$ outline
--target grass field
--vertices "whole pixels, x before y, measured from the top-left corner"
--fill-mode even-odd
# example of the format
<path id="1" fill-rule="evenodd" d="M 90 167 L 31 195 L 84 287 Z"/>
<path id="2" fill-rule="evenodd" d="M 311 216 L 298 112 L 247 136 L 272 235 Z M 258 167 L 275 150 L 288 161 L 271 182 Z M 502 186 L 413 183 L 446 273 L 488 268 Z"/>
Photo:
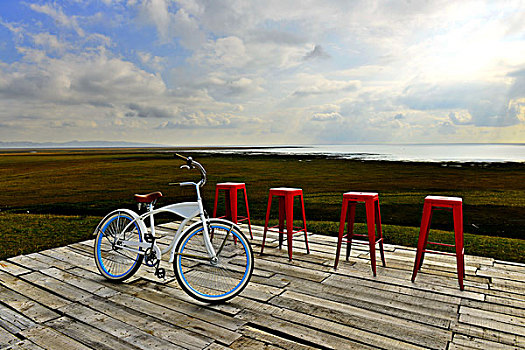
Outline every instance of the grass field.
<path id="1" fill-rule="evenodd" d="M 382 221 L 388 227 L 409 227 L 396 230 L 400 233 L 392 236 L 392 243 L 411 245 L 403 242 L 404 234 L 420 224 L 423 199 L 427 194 L 459 196 L 464 198 L 464 231 L 477 237 L 486 237 L 487 244 L 476 243 L 492 255 L 495 246 L 504 245 L 499 237 L 523 239 L 525 234 L 525 164 L 454 164 L 386 162 L 367 162 L 310 157 L 260 156 L 226 156 L 208 155 L 204 154 L 193 154 L 208 170 L 208 183 L 203 193 L 208 211 L 212 211 L 215 183 L 226 181 L 239 181 L 247 184 L 251 216 L 255 220 L 264 218 L 269 188 L 281 186 L 300 187 L 304 191 L 307 220 L 313 222 L 322 222 L 320 228 L 330 233 L 328 227 L 339 219 L 342 193 L 348 191 L 375 191 L 380 193 Z M 78 239 L 94 229 L 97 220 L 110 210 L 120 207 L 135 208 L 132 198 L 133 194 L 161 190 L 165 195 L 160 204 L 194 199 L 192 189 L 166 186 L 168 182 L 184 181 L 198 176 L 197 172 L 190 172 L 177 168 L 181 163 L 166 150 L 67 150 L 28 152 L 0 152 L 0 207 L 4 241 L 15 241 L 18 245 L 30 247 L 17 252 L 26 252 L 48 246 L 39 241 L 39 235 L 29 236 L 20 231 L 22 225 L 32 232 L 56 230 L 55 244 L 67 244 L 57 236 L 66 235 Z M 440 212 L 433 216 L 432 229 L 452 230 L 451 213 Z M 53 224 L 44 226 L 41 219 L 26 220 L 14 213 L 42 214 Z M 363 222 L 364 210 L 358 210 L 358 221 Z M 520 250 L 514 258 L 508 260 L 520 260 Z M 91 226 L 87 231 L 76 227 Z"/>

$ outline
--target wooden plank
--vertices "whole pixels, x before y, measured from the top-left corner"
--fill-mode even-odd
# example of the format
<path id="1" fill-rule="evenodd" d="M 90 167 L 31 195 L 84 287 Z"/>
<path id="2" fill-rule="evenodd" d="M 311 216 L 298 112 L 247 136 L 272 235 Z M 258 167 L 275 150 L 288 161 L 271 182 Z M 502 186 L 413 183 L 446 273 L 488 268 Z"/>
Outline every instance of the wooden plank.
<path id="1" fill-rule="evenodd" d="M 38 325 L 38 326 L 26 329 L 21 334 L 26 338 L 43 348 L 48 349 L 89 350 L 90 348 L 77 341 L 62 334 L 44 325 Z"/>
<path id="2" fill-rule="evenodd" d="M 506 297 L 493 295 L 487 295 L 486 298 L 486 302 L 488 303 L 504 305 L 518 308 L 525 309 L 525 301 L 522 301 Z"/>
<path id="3" fill-rule="evenodd" d="M 16 277 L 11 276 L 4 273 L 0 271 L 0 283 L 12 290 L 15 290 L 19 293 L 30 298 L 51 309 L 57 309 L 61 307 L 70 303 L 68 300 L 51 293 L 43 289 L 33 285 Z"/>
<path id="4" fill-rule="evenodd" d="M 55 318 L 59 316 L 57 313 L 29 298 L 23 295 L 2 286 L 0 286 L 0 294 L 2 303 L 6 305 L 17 311 L 22 315 L 35 322 L 38 323 L 44 322 Z"/>
<path id="5" fill-rule="evenodd" d="M 71 285 L 59 280 L 39 272 L 34 272 L 24 276 L 24 280 L 25 280 L 51 292 L 58 294 L 72 301 L 78 301 L 84 299 L 89 298 L 93 295 L 75 286 Z"/>
<path id="6" fill-rule="evenodd" d="M 370 266 L 360 266 L 360 263 L 350 267 L 344 266 L 338 269 L 337 274 L 341 274 L 358 277 L 363 279 L 375 281 L 382 283 L 394 284 L 400 286 L 405 286 L 410 285 L 412 289 L 417 289 L 437 294 L 443 294 L 452 297 L 457 297 L 468 298 L 481 301 L 485 299 L 484 293 L 465 291 L 460 291 L 458 284 L 457 279 L 438 278 L 438 277 L 423 273 L 419 273 L 415 282 L 411 284 L 411 271 L 395 271 L 395 270 L 378 266 L 377 271 L 377 277 L 373 277 Z"/>
<path id="7" fill-rule="evenodd" d="M 525 294 L 525 282 L 524 282 L 493 277 L 490 285 L 492 290 L 498 290 L 510 293 L 518 294 L 516 298 Z"/>
<path id="8" fill-rule="evenodd" d="M 452 335 L 450 331 L 390 316 L 377 312 L 370 311 L 339 302 L 330 301 L 289 291 L 276 298 L 272 299 L 272 304 L 280 307 L 285 308 L 308 315 L 317 317 L 378 335 L 388 334 L 389 339 L 394 339 L 411 344 L 415 344 L 426 348 L 437 349 L 441 349 L 445 348 Z"/>
<path id="9" fill-rule="evenodd" d="M 31 320 L 22 314 L 10 309 L 2 304 L 0 304 L 0 330 L 2 328 L 11 333 L 14 334 L 21 332 L 22 330 L 35 325 L 35 323 Z M 0 289 L 0 294 L 3 295 L 3 294 Z"/>
<path id="10" fill-rule="evenodd" d="M 294 265 L 293 262 L 289 264 L 284 264 L 277 262 L 261 258 L 259 258 L 255 264 L 257 269 L 260 269 L 270 271 L 277 273 L 301 278 L 318 282 L 322 281 L 330 275 L 330 273 L 311 270 Z"/>
<path id="11" fill-rule="evenodd" d="M 525 269 L 523 272 L 503 270 L 504 269 L 488 268 L 480 268 L 477 272 L 477 276 L 506 279 L 521 282 L 525 282 Z"/>
<path id="12" fill-rule="evenodd" d="M 467 314 L 471 316 L 474 316 L 501 322 L 518 326 L 525 327 L 525 317 L 521 317 L 514 315 L 509 315 L 507 314 L 484 310 L 478 308 L 474 308 L 466 306 L 460 306 L 459 313 L 461 314 Z M 524 333 L 525 335 L 525 328 Z"/>
<path id="13" fill-rule="evenodd" d="M 0 272 L 3 272 L 16 276 L 31 272 L 32 271 L 23 267 L 8 261 L 0 261 Z"/>
<path id="14" fill-rule="evenodd" d="M 130 326 L 143 330 L 147 330 L 147 333 L 154 335 L 167 341 L 172 342 L 186 348 L 196 349 L 200 349 L 208 344 L 213 340 L 209 337 L 181 328 L 165 321 L 151 316 L 147 313 L 134 307 L 128 307 L 105 298 L 95 297 L 81 302 L 85 305 L 97 310 L 115 319 L 123 322 Z"/>
<path id="15" fill-rule="evenodd" d="M 82 305 L 75 303 L 61 308 L 61 311 L 74 319 L 88 324 L 104 332 L 114 336 L 141 349 L 150 349 L 155 347 L 163 349 L 165 348 L 184 349 L 177 344 L 176 338 L 176 334 L 168 328 L 163 329 L 159 331 L 154 324 L 149 325 L 147 319 L 143 317 L 138 328 L 133 326 L 131 322 L 127 322 L 116 319 L 105 314 Z M 123 317 L 134 317 L 123 308 L 119 314 Z M 169 338 L 174 341 L 172 343 L 164 338 Z M 134 316 L 135 319 L 140 316 Z"/>
<path id="16" fill-rule="evenodd" d="M 313 350 L 317 348 L 309 345 L 308 345 L 295 342 L 290 340 L 254 327 L 248 326 L 244 326 L 240 331 L 245 338 L 249 338 L 254 339 L 260 341 L 265 344 L 271 345 L 280 348 L 278 349 L 297 350 Z"/>
<path id="17" fill-rule="evenodd" d="M 196 334 L 201 334 L 207 337 L 217 340 L 223 344 L 230 345 L 241 336 L 232 331 L 222 327 L 212 322 L 206 322 L 194 317 L 190 317 L 181 313 L 133 296 L 122 294 L 118 294 L 108 299 L 118 304 L 146 314 L 169 323 L 180 328 L 194 332 Z"/>
<path id="18" fill-rule="evenodd" d="M 71 249 L 67 247 L 63 247 L 42 251 L 41 254 L 42 254 L 70 264 L 73 266 L 80 266 L 90 271 L 97 272 L 98 270 L 95 264 L 94 256 L 89 257 L 82 254 L 78 253 Z"/>
<path id="19" fill-rule="evenodd" d="M 462 322 L 480 326 L 481 327 L 498 330 L 504 332 L 525 335 L 525 319 L 519 317 L 485 311 L 462 306 L 460 308 L 460 314 L 459 321 Z"/>
<path id="20" fill-rule="evenodd" d="M 26 340 L 17 340 L 19 341 L 11 345 L 7 348 L 10 350 L 45 350 L 45 349 L 37 345 L 29 340 L 25 339 Z"/>
<path id="21" fill-rule="evenodd" d="M 516 316 L 523 318 L 525 318 L 525 308 L 520 308 L 513 305 L 512 301 L 505 305 L 489 301 L 485 302 L 481 302 L 465 299 L 461 301 L 461 306 L 466 306 L 480 310 L 485 310 L 492 313 L 497 313 Z"/>
<path id="22" fill-rule="evenodd" d="M 105 286 L 98 281 L 95 281 L 80 277 L 74 274 L 69 271 L 65 271 L 54 268 L 48 268 L 40 271 L 44 274 L 55 279 L 77 287 L 83 290 L 102 297 L 109 297 L 119 293 L 115 290 Z M 101 279 L 103 278 L 101 275 Z"/>
<path id="23" fill-rule="evenodd" d="M 324 299 L 358 307 L 366 310 L 378 312 L 403 319 L 410 320 L 446 329 L 448 329 L 451 320 L 457 318 L 457 305 L 438 301 L 401 294 L 377 288 L 373 288 L 361 286 L 357 283 L 348 283 L 339 285 L 336 287 L 330 285 L 309 283 L 305 281 L 292 281 L 289 290 L 297 291 L 308 295 L 317 296 L 322 295 Z"/>
<path id="24" fill-rule="evenodd" d="M 274 330 L 278 330 L 280 334 L 286 335 L 288 339 L 296 343 L 305 344 L 318 348 L 331 349 L 375 349 L 375 347 L 371 346 L 348 339 L 342 338 L 330 333 L 321 332 L 318 328 L 313 328 L 299 324 L 294 323 L 278 318 L 273 317 L 267 314 L 263 314 L 249 310 L 244 310 L 236 317 L 249 321 L 260 328 L 265 330 L 270 333 Z"/>
<path id="25" fill-rule="evenodd" d="M 16 343 L 20 341 L 20 339 L 10 332 L 0 327 L 0 349 L 7 348 L 11 345 Z"/>
<path id="26" fill-rule="evenodd" d="M 46 263 L 40 261 L 34 258 L 34 256 L 25 255 L 21 255 L 19 256 L 13 257 L 8 259 L 8 261 L 23 267 L 34 271 L 38 271 L 49 267 Z"/>
<path id="27" fill-rule="evenodd" d="M 525 347 L 525 337 L 522 335 L 508 333 L 499 331 L 494 329 L 486 328 L 476 325 L 468 323 L 462 322 L 453 322 L 451 325 L 451 330 L 455 333 L 471 337 L 487 340 L 493 341 L 499 343 L 513 346 L 517 348 L 521 348 Z"/>
<path id="28" fill-rule="evenodd" d="M 477 349 L 484 350 L 488 349 L 493 350 L 508 350 L 517 349 L 513 346 L 499 343 L 493 341 L 471 337 L 455 334 L 452 343 L 456 345 L 469 347 L 471 349 Z"/>
<path id="29" fill-rule="evenodd" d="M 85 345 L 91 348 L 99 350 L 128 350 L 139 349 L 132 344 L 127 343 L 114 336 L 99 330 L 84 323 L 76 321 L 66 316 L 64 316 L 46 323 L 45 325 L 52 328 L 61 333 L 70 337 L 71 338 L 80 340 Z"/>
<path id="30" fill-rule="evenodd" d="M 39 253 L 33 253 L 28 255 L 27 256 L 27 257 L 35 260 L 39 263 L 46 265 L 46 268 L 55 267 L 59 269 L 66 270 L 71 268 L 75 266 L 71 264 L 61 260 L 56 259 L 52 257 Z"/>

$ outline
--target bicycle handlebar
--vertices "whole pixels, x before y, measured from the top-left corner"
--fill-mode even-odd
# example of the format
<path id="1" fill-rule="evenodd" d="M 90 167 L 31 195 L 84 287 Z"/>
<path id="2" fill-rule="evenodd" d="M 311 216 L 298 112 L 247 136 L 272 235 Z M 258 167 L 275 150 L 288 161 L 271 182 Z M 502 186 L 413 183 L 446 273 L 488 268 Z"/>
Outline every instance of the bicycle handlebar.
<path id="1" fill-rule="evenodd" d="M 196 161 L 191 157 L 186 157 L 176 153 L 175 152 L 174 156 L 186 161 L 186 164 L 181 166 L 181 168 L 185 168 L 190 169 L 196 168 L 200 171 L 201 175 L 201 179 L 196 185 L 200 186 L 198 187 L 203 187 L 206 182 L 207 178 L 205 169 L 204 168 L 200 163 Z M 190 184 L 194 184 L 192 183 L 184 182 L 179 184 L 182 186 L 188 185 Z"/>

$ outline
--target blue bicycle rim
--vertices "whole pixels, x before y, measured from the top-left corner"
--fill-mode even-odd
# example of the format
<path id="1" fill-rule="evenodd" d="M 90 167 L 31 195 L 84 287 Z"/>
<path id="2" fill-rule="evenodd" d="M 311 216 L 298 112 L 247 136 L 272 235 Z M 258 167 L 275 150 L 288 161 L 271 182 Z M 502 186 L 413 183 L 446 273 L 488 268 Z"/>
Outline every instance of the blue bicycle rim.
<path id="1" fill-rule="evenodd" d="M 106 274 L 114 278 L 118 278 L 122 277 L 127 274 L 134 268 L 137 263 L 140 256 L 141 255 L 137 254 L 137 257 L 133 265 L 125 272 L 119 275 L 114 275 L 107 271 L 101 259 L 101 253 L 100 249 L 101 245 L 101 242 L 104 237 L 105 231 L 109 224 L 110 224 L 115 220 L 122 217 L 128 219 L 132 221 L 133 219 L 128 216 L 127 216 L 120 215 L 115 217 L 111 220 L 103 227 L 101 231 L 102 231 L 103 235 L 99 235 L 99 239 L 97 242 L 97 257 L 99 264 L 99 266 L 103 269 Z M 139 228 L 137 227 L 136 222 L 134 225 L 136 228 L 138 232 L 140 232 Z M 139 240 L 141 239 L 139 234 Z"/>
<path id="2" fill-rule="evenodd" d="M 251 263 L 250 259 L 246 259 L 248 263 L 244 274 L 242 278 L 238 284 L 233 288 L 229 291 L 220 295 L 208 295 L 194 289 L 187 281 L 184 275 L 181 264 L 181 258 L 178 256 L 177 261 L 178 267 L 181 272 L 182 279 L 184 280 L 186 286 L 187 286 L 197 294 L 202 296 L 206 298 L 221 298 L 226 296 L 234 292 L 241 286 L 248 275 L 248 271 L 250 271 L 251 267 Z M 183 244 L 180 252 L 183 253 L 185 246 L 194 235 L 203 230 L 201 227 L 200 229 L 192 233 L 186 240 Z M 238 239 L 242 244 L 246 252 L 248 250 L 246 246 L 242 239 L 240 239 L 238 235 L 237 236 L 232 229 L 232 232 Z M 227 229 L 225 226 L 220 228 Z M 219 227 L 221 226 L 216 226 Z"/>

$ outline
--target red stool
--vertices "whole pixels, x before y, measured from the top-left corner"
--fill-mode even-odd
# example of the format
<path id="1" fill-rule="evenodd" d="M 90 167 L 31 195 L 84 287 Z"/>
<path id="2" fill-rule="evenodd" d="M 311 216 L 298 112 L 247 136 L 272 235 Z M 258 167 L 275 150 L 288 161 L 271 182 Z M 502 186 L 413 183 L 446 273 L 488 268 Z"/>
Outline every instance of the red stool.
<path id="1" fill-rule="evenodd" d="M 227 218 L 236 224 L 241 221 L 248 221 L 248 226 L 251 238 L 253 239 L 253 234 L 252 234 L 250 217 L 247 197 L 246 188 L 244 183 L 238 183 L 229 182 L 225 183 L 218 183 L 216 186 L 215 201 L 214 206 L 213 217 L 217 217 L 217 209 L 219 190 L 225 190 L 225 198 L 226 214 L 219 218 Z M 237 203 L 237 190 L 243 190 L 245 202 L 247 216 L 245 217 L 238 216 Z"/>
<path id="2" fill-rule="evenodd" d="M 294 233 L 304 232 L 305 243 L 308 254 L 309 252 L 305 215 L 303 195 L 302 189 L 294 188 L 271 188 L 269 191 L 268 204 L 265 223 L 263 238 L 261 249 L 261 255 L 263 252 L 267 231 L 279 232 L 279 250 L 282 246 L 284 229 L 284 222 L 286 219 L 286 227 L 287 241 L 289 260 L 292 261 L 292 239 Z M 273 196 L 277 196 L 279 199 L 279 224 L 268 228 L 268 223 Z M 299 196 L 301 203 L 303 226 L 302 228 L 293 226 L 293 209 L 295 196 Z M 277 226 L 279 230 L 274 230 Z"/>
<path id="3" fill-rule="evenodd" d="M 462 198 L 455 197 L 427 196 L 425 199 L 424 204 L 416 257 L 414 267 L 412 278 L 412 283 L 415 280 L 418 270 L 420 270 L 423 263 L 425 252 L 429 252 L 446 255 L 456 256 L 458 277 L 460 289 L 464 290 L 463 279 L 465 275 L 464 261 L 463 228 Z M 448 210 L 453 212 L 453 216 L 455 236 L 455 244 L 450 244 L 431 242 L 428 241 L 430 225 L 433 210 Z M 431 244 L 451 247 L 455 247 L 456 253 L 452 253 L 430 250 L 426 250 L 427 244 Z"/>
<path id="4" fill-rule="evenodd" d="M 346 236 L 347 241 L 346 261 L 349 258 L 353 236 L 368 237 L 368 242 L 364 241 L 355 241 L 355 243 L 369 245 L 370 249 L 370 256 L 373 275 L 376 276 L 376 261 L 375 246 L 378 242 L 383 266 L 386 266 L 384 256 L 383 241 L 378 193 L 356 192 L 348 192 L 343 194 L 343 198 L 337 248 L 334 269 L 336 269 L 338 264 L 342 242 Z M 358 202 L 365 202 L 368 232 L 367 235 L 353 233 L 356 206 Z M 345 221 L 347 221 L 347 234 L 343 236 Z M 347 215 L 348 205 L 350 208 Z M 376 229 L 378 237 L 376 240 Z"/>

